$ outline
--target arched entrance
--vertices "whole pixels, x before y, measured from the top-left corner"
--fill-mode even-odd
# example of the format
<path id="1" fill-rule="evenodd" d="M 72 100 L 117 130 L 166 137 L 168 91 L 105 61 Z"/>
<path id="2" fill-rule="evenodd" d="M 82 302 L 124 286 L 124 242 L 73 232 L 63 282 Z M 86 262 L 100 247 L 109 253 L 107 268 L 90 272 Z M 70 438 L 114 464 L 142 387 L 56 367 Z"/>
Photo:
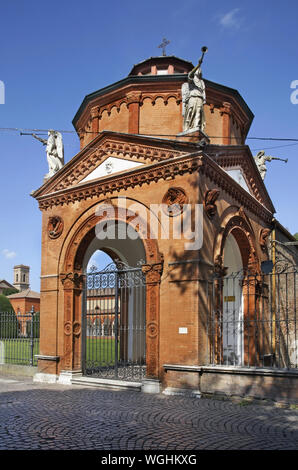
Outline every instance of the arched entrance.
<path id="1" fill-rule="evenodd" d="M 114 351 L 114 357 L 129 362 L 133 358 L 138 357 L 146 368 L 146 379 L 159 379 L 159 336 L 160 282 L 163 266 L 163 258 L 158 250 L 157 241 L 148 237 L 148 226 L 139 219 L 140 223 L 134 239 L 127 239 L 117 236 L 112 240 L 101 240 L 96 235 L 96 227 L 99 221 L 113 220 L 117 226 L 130 226 L 131 215 L 120 209 L 115 210 L 114 216 L 110 218 L 108 213 L 100 217 L 96 215 L 93 207 L 77 220 L 66 240 L 60 258 L 61 262 L 60 277 L 63 286 L 64 320 L 63 357 L 61 361 L 61 369 L 67 371 L 86 370 L 86 348 L 87 324 L 84 308 L 87 304 L 87 276 L 86 271 L 90 257 L 99 249 L 105 251 L 117 265 L 111 266 L 97 277 L 93 276 L 99 283 L 98 288 L 104 287 L 100 284 L 106 277 L 107 271 L 114 271 L 113 276 L 118 278 L 118 301 L 112 296 L 111 304 L 124 312 L 122 318 L 126 333 L 122 333 L 122 341 L 118 347 L 118 351 Z M 133 321 L 137 317 L 147 325 L 140 336 L 139 354 L 136 353 L 136 343 L 134 334 Z M 100 330 L 107 336 L 113 337 L 116 316 L 114 311 L 114 318 Z M 137 288 L 137 283 L 145 284 L 138 291 L 137 297 L 129 292 Z M 115 279 L 114 286 L 105 284 L 106 288 L 116 288 Z M 119 297 L 119 287 L 123 290 Z M 131 224 L 131 229 L 136 229 Z"/>
<path id="2" fill-rule="evenodd" d="M 257 321 L 259 313 L 258 274 L 259 262 L 256 254 L 254 232 L 243 210 L 241 209 L 229 213 L 223 218 L 221 226 L 225 228 L 219 232 L 215 241 L 214 260 L 214 273 L 211 310 L 210 317 L 210 353 L 211 363 L 221 365 L 232 365 L 236 366 L 257 365 L 258 361 Z"/>
<path id="3" fill-rule="evenodd" d="M 243 277 L 243 264 L 240 250 L 237 242 L 232 232 L 228 234 L 225 242 L 223 262 L 225 267 L 227 268 L 226 275 L 223 280 L 223 295 L 222 318 L 222 346 L 223 360 L 225 364 L 239 365 L 243 363 L 244 350 L 243 329 L 243 288 L 241 280 Z"/>

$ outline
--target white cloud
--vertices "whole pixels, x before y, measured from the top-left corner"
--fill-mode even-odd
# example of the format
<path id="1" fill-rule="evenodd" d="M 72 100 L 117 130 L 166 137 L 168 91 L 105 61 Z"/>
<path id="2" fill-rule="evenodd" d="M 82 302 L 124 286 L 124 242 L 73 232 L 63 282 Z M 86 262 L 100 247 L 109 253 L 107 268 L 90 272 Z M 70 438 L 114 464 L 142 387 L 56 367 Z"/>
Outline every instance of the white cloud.
<path id="1" fill-rule="evenodd" d="M 240 10 L 239 8 L 236 8 L 232 10 L 225 14 L 220 16 L 219 21 L 219 22 L 223 27 L 231 29 L 240 27 L 241 19 L 240 19 L 238 14 Z"/>
<path id="2" fill-rule="evenodd" d="M 8 250 L 9 249 L 4 249 L 3 251 L 2 249 L 2 254 L 6 257 L 4 258 L 10 259 L 16 257 L 17 253 L 16 255 L 16 252 Z"/>

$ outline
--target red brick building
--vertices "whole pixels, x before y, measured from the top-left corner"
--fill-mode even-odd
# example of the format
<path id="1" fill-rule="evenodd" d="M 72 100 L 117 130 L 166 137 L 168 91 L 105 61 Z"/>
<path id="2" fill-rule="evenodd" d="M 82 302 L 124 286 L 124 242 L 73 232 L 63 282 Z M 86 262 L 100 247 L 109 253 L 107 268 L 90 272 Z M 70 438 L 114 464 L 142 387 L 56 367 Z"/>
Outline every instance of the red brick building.
<path id="1" fill-rule="evenodd" d="M 38 312 L 40 311 L 40 293 L 35 292 L 30 289 L 26 289 L 26 290 L 7 296 L 11 303 L 14 310 L 17 315 L 25 315 L 31 310 L 33 305 L 35 311 Z"/>
<path id="2" fill-rule="evenodd" d="M 141 351 L 146 373 L 145 387 L 155 391 L 183 389 L 206 391 L 228 374 L 237 380 L 244 375 L 244 366 L 261 365 L 262 358 L 252 341 L 249 327 L 244 329 L 232 345 L 222 343 L 222 329 L 211 337 L 208 327 L 212 313 L 210 298 L 212 289 L 217 289 L 230 316 L 236 309 L 240 325 L 250 323 L 251 312 L 261 301 L 256 287 L 246 282 L 231 295 L 225 295 L 219 282 L 214 284 L 214 279 L 221 279 L 229 272 L 248 272 L 260 276 L 262 261 L 269 260 L 264 245 L 271 230 L 275 210 L 250 150 L 245 141 L 254 115 L 236 90 L 205 79 L 206 101 L 204 108 L 206 123 L 204 131 L 183 133 L 182 87 L 194 65 L 180 58 L 163 56 L 149 59 L 135 66 L 126 78 L 86 96 L 74 118 L 73 124 L 79 136 L 81 150 L 57 173 L 33 193 L 42 213 L 41 330 L 38 380 L 62 380 L 84 374 L 86 357 L 86 266 L 95 250 L 102 250 L 125 265 L 136 268 L 141 260 L 144 283 L 136 304 L 132 295 L 135 285 L 117 273 L 113 284 L 106 284 L 107 288 L 119 286 L 120 304 L 120 317 L 125 328 L 128 348 L 124 355 L 127 361 L 134 356 L 135 334 L 134 319 L 138 317 L 145 322 Z M 201 245 L 186 248 L 188 237 L 168 236 L 166 223 L 174 225 L 187 214 L 185 207 L 190 208 L 189 222 L 197 227 L 196 206 L 201 208 Z M 119 228 L 133 231 L 135 238 L 125 239 L 118 235 L 112 239 L 100 239 L 97 232 L 98 224 L 108 225 L 111 221 Z M 217 355 L 228 354 L 231 346 L 239 368 L 232 373 L 209 362 L 212 348 Z M 180 210 L 174 213 L 166 210 L 173 205 Z M 60 226 L 53 237 L 53 222 L 57 228 L 57 219 Z M 99 274 L 99 285 L 107 274 Z M 156 204 L 166 208 L 159 211 Z M 157 232 L 152 236 L 152 225 Z M 246 379 L 255 380 L 247 373 Z M 243 294 L 248 301 L 243 303 Z"/>

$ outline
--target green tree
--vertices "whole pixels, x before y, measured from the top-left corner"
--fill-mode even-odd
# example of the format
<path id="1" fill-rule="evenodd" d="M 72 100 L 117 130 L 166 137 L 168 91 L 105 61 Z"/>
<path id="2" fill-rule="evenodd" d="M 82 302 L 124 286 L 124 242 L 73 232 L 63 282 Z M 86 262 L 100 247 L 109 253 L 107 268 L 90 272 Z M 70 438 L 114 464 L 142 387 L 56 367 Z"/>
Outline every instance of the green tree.
<path id="1" fill-rule="evenodd" d="M 15 293 L 19 293 L 19 290 L 14 288 L 6 288 L 4 289 L 3 290 L 3 295 L 7 296 L 11 295 Z"/>
<path id="2" fill-rule="evenodd" d="M 5 295 L 1 294 L 0 297 L 0 338 L 17 338 L 19 329 L 19 326 L 17 318 L 11 304 L 9 300 Z"/>
<path id="3" fill-rule="evenodd" d="M 10 301 L 9 300 L 4 294 L 0 294 L 0 312 L 4 312 L 13 311 L 13 308 Z"/>
<path id="4" fill-rule="evenodd" d="M 298 232 L 294 234 L 294 236 L 296 239 L 297 241 L 298 239 Z"/>

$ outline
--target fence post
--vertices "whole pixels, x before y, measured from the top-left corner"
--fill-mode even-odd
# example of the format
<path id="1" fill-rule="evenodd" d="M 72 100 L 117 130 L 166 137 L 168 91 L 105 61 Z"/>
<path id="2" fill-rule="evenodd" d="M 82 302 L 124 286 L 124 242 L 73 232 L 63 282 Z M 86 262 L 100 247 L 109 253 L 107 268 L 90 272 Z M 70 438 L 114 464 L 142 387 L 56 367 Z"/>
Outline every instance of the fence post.
<path id="1" fill-rule="evenodd" d="M 35 311 L 33 304 L 30 312 L 29 312 L 31 315 L 31 353 L 30 362 L 30 366 L 33 366 L 34 350 L 34 333 L 33 322 L 33 318 Z"/>

